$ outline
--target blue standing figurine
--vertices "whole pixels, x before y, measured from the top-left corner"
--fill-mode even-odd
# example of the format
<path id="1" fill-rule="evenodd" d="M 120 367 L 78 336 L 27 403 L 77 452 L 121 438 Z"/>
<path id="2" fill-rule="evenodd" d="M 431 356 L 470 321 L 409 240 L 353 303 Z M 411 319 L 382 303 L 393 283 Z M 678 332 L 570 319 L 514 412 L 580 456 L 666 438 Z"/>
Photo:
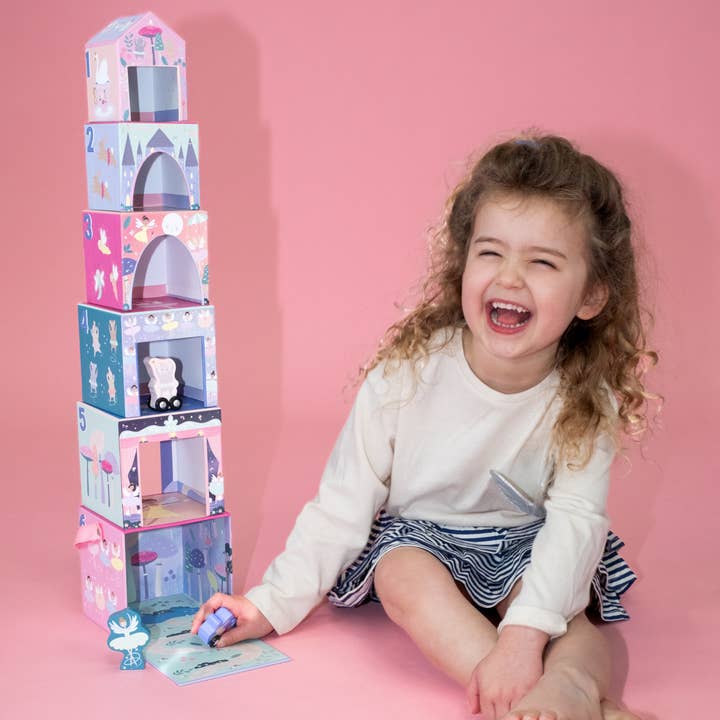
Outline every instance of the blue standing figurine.
<path id="1" fill-rule="evenodd" d="M 145 660 L 143 650 L 150 638 L 149 631 L 142 625 L 140 616 L 135 610 L 125 609 L 109 616 L 107 624 L 111 631 L 106 644 L 113 650 L 123 653 L 123 658 L 120 666 L 121 670 L 142 670 L 145 666 Z"/>

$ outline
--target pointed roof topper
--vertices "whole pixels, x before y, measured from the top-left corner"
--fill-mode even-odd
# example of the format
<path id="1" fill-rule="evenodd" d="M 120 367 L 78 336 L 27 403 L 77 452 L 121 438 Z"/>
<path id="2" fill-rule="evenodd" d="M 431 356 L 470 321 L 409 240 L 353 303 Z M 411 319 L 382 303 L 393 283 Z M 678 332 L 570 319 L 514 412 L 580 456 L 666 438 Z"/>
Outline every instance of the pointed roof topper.
<path id="1" fill-rule="evenodd" d="M 186 167 L 198 167 L 198 160 L 191 140 L 190 139 L 188 146 L 187 154 L 185 163 Z"/>
<path id="2" fill-rule="evenodd" d="M 129 135 L 126 138 L 125 148 L 123 152 L 122 163 L 123 167 L 135 167 L 135 157 L 133 153 Z"/>
<path id="3" fill-rule="evenodd" d="M 146 147 L 149 148 L 153 148 L 156 150 L 174 150 L 174 145 L 165 134 L 162 130 L 158 129 L 149 140 Z"/>
<path id="4" fill-rule="evenodd" d="M 187 122 L 187 93 L 185 41 L 154 13 L 146 12 L 140 14 L 117 18 L 89 40 L 85 46 L 85 68 L 89 122 Z"/>
<path id="5" fill-rule="evenodd" d="M 146 37 L 152 37 L 171 28 L 153 13 L 149 11 L 135 15 L 117 18 L 110 23 L 86 43 L 86 48 L 110 44 L 122 38 L 129 32 L 135 32 Z"/>

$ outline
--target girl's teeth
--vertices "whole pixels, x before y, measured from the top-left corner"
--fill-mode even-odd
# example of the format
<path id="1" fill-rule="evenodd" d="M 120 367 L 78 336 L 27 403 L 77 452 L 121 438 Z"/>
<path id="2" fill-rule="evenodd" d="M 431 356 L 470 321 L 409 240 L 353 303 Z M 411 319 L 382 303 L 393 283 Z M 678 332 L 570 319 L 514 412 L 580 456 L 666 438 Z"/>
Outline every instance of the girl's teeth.
<path id="1" fill-rule="evenodd" d="M 529 312 L 527 309 L 521 306 L 508 303 L 494 301 L 491 306 L 495 309 L 501 309 L 514 310 L 520 312 Z"/>
<path id="2" fill-rule="evenodd" d="M 523 326 L 528 323 L 532 315 L 531 311 L 525 307 L 512 303 L 501 301 L 491 301 L 491 314 L 492 322 L 499 327 L 507 329 L 515 329 Z"/>

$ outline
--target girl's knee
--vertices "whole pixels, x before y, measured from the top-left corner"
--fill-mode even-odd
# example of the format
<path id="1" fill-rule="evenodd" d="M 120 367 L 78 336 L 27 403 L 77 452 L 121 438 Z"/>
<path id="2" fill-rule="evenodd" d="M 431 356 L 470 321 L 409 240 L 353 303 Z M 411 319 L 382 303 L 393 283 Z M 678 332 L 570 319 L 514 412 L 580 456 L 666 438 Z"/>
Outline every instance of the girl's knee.
<path id="1" fill-rule="evenodd" d="M 418 611 L 434 580 L 433 576 L 442 573 L 451 580 L 449 573 L 436 558 L 422 549 L 410 547 L 401 547 L 389 551 L 379 560 L 374 573 L 374 582 L 375 590 L 388 616 L 395 622 L 402 625 L 409 613 Z"/>
<path id="2" fill-rule="evenodd" d="M 415 570 L 418 563 L 423 559 L 417 556 L 428 555 L 423 551 L 416 548 L 401 547 L 392 550 L 384 554 L 377 563 L 374 573 L 374 582 L 376 591 L 381 600 L 407 594 L 412 585 L 418 580 Z"/>

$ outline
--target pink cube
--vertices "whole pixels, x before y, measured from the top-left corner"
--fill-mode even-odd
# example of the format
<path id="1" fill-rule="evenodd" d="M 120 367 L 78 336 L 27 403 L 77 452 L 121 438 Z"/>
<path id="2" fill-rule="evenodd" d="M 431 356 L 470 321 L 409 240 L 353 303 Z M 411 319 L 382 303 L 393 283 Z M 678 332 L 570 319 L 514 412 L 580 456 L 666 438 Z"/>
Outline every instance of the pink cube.
<path id="1" fill-rule="evenodd" d="M 156 618 L 164 613 L 193 615 L 198 607 L 217 591 L 232 593 L 231 527 L 229 514 L 147 529 L 122 529 L 81 505 L 76 545 L 80 555 L 83 612 L 105 629 L 109 615 L 126 607 Z"/>
<path id="2" fill-rule="evenodd" d="M 207 213 L 203 211 L 172 211 L 148 212 L 112 212 L 86 211 L 83 215 L 83 229 L 87 302 L 120 310 L 137 310 L 151 303 L 156 306 L 177 301 L 184 301 L 201 305 L 209 302 L 208 295 L 209 285 Z"/>

